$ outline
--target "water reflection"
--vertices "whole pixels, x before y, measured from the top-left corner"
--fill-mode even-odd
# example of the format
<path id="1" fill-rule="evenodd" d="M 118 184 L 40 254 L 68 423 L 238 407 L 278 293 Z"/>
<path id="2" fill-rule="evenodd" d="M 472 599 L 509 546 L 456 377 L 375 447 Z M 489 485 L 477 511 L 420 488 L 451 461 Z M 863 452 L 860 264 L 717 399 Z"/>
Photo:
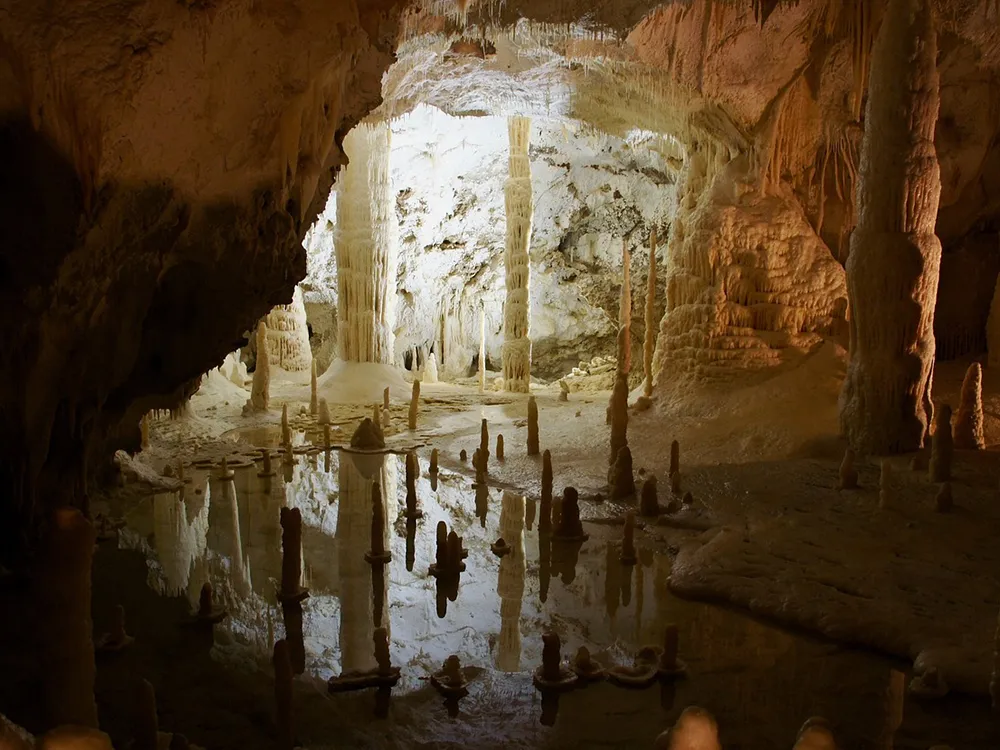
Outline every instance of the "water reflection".
<path id="1" fill-rule="evenodd" d="M 393 664 L 403 669 L 393 700 L 423 700 L 427 676 L 453 654 L 476 673 L 462 706 L 462 721 L 476 722 L 486 713 L 522 744 L 537 744 L 537 731 L 557 731 L 565 736 L 646 746 L 687 705 L 698 702 L 716 714 L 725 735 L 746 749 L 784 747 L 807 717 L 823 714 L 834 722 L 842 747 L 890 748 L 903 720 L 902 679 L 891 675 L 888 662 L 795 637 L 721 609 L 677 600 L 666 589 L 671 557 L 640 546 L 638 564 L 624 567 L 619 560 L 620 529 L 588 525 L 589 541 L 554 539 L 534 522 L 536 502 L 505 491 L 497 513 L 490 513 L 491 490 L 444 471 L 432 477 L 417 475 L 415 487 L 423 519 L 406 520 L 402 457 L 332 451 L 321 456 L 297 454 L 286 475 L 259 476 L 259 466 L 236 469 L 234 480 L 210 477 L 208 470 L 188 470 L 192 482 L 183 492 L 162 494 L 132 508 L 127 517 L 130 531 L 152 558 L 150 584 L 162 594 L 186 593 L 194 606 L 202 583 L 211 582 L 231 616 L 215 627 L 228 643 L 242 645 L 260 661 L 269 660 L 275 640 L 284 638 L 293 673 L 321 678 L 376 669 L 373 639 L 377 627 L 387 628 Z M 640 646 L 661 643 L 666 623 L 679 625 L 681 654 L 690 667 L 691 679 L 634 693 L 600 683 L 562 697 L 540 696 L 531 686 L 530 672 L 541 663 L 541 632 L 556 626 L 568 654 L 585 645 L 604 665 L 629 664 Z M 295 507 L 302 516 L 302 583 L 312 595 L 304 602 L 277 603 L 282 567 L 280 510 Z M 465 541 L 467 570 L 458 580 L 429 576 L 440 520 Z M 364 558 L 371 545 L 372 485 L 380 484 L 384 518 L 382 542 L 393 558 L 387 565 L 369 565 Z M 391 695 L 385 687 L 364 698 L 364 714 L 386 717 Z M 511 547 L 510 553 L 497 560 L 489 546 L 501 536 Z M 434 740 L 445 729 L 431 721 L 426 729 Z M 459 703 L 450 699 L 443 708 L 457 716 Z M 628 712 L 628 722 L 608 718 Z M 421 724 L 406 729 L 419 735 Z M 443 711 L 436 695 L 433 710 Z"/>

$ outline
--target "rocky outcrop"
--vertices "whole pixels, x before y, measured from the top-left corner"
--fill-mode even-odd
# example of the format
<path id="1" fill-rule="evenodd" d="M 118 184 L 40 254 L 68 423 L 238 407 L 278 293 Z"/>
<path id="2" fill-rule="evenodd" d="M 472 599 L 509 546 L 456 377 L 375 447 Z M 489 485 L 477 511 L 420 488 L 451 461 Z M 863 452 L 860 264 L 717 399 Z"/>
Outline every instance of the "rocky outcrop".
<path id="1" fill-rule="evenodd" d="M 4 161 L 0 290 L 6 312 L 0 324 L 0 434 L 6 447 L 0 463 L 0 547 L 5 553 L 20 546 L 11 534 L 49 505 L 84 504 L 86 480 L 94 458 L 106 454 L 107 441 L 127 442 L 145 411 L 181 399 L 184 384 L 217 364 L 241 342 L 241 334 L 274 305 L 289 302 L 295 282 L 305 274 L 304 231 L 322 205 L 342 155 L 338 144 L 345 131 L 379 101 L 381 75 L 390 63 L 395 34 L 395 4 L 384 0 L 332 3 L 315 0 L 194 4 L 157 0 L 115 5 L 94 0 L 41 8 L 31 0 L 7 0 L 0 32 L 0 157 Z"/>

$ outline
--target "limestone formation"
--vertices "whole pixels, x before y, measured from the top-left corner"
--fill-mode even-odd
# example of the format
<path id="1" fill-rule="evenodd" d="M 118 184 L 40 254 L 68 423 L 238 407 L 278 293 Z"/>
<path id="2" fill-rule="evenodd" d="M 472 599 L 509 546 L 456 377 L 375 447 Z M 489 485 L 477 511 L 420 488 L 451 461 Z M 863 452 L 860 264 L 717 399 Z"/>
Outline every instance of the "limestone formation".
<path id="1" fill-rule="evenodd" d="M 465 449 L 461 449 L 459 454 L 459 458 L 461 462 L 465 462 L 467 459 L 467 452 Z"/>
<path id="2" fill-rule="evenodd" d="M 655 318 L 656 286 L 657 277 L 656 256 L 657 231 L 654 226 L 650 234 L 650 242 L 647 278 L 647 289 L 644 314 L 644 321 L 645 329 L 644 333 L 643 366 L 644 373 L 643 396 L 647 399 L 651 399 L 653 390 L 653 361 L 657 326 L 658 322 Z"/>
<path id="3" fill-rule="evenodd" d="M 441 669 L 432 674 L 430 680 L 433 687 L 446 697 L 463 697 L 467 692 L 468 680 L 464 677 L 459 657 L 451 654 L 445 661 Z"/>
<path id="4" fill-rule="evenodd" d="M 611 422 L 609 467 L 613 468 L 620 450 L 628 445 L 627 433 L 628 423 L 628 382 L 626 374 L 620 371 L 616 377 L 614 388 L 612 392 L 610 408 Z"/>
<path id="5" fill-rule="evenodd" d="M 288 645 L 285 640 L 279 640 L 274 643 L 272 658 L 272 664 L 274 672 L 274 680 L 275 712 L 278 735 L 278 745 L 281 750 L 292 750 L 295 746 L 292 705 L 293 693 L 293 675 Z"/>
<path id="6" fill-rule="evenodd" d="M 941 188 L 940 171 L 934 143 L 939 104 L 938 48 L 933 10 L 929 0 L 889 0 L 872 53 L 871 74 L 857 188 L 858 224 L 852 236 L 847 271 L 850 318 L 850 358 L 840 402 L 841 426 L 853 448 L 872 454 L 899 453 L 921 448 L 931 415 L 930 392 L 935 352 L 933 325 L 942 247 L 935 233 Z"/>
<path id="7" fill-rule="evenodd" d="M 429 465 L 429 473 L 434 474 L 438 473 L 439 452 L 437 448 L 433 448 L 431 454 Z"/>
<path id="8" fill-rule="evenodd" d="M 484 392 L 485 388 L 486 358 L 485 329 L 485 309 L 481 308 L 479 318 L 479 338 L 478 367 L 477 371 L 478 383 L 480 393 Z"/>
<path id="9" fill-rule="evenodd" d="M 388 386 L 383 389 L 383 410 L 390 410 L 390 390 Z"/>
<path id="10" fill-rule="evenodd" d="M 532 202 L 531 175 L 528 154 L 531 126 L 530 118 L 517 116 L 508 119 L 510 150 L 508 179 L 504 187 L 506 213 L 506 238 L 504 259 L 506 293 L 503 322 L 504 337 L 502 355 L 504 390 L 525 393 L 530 392 L 531 368 L 530 310 L 530 262 L 529 253 L 532 223 Z"/>
<path id="11" fill-rule="evenodd" d="M 256 334 L 257 358 L 251 386 L 250 410 L 258 412 L 267 410 L 269 406 L 270 368 L 267 343 L 267 332 L 265 324 L 262 320 L 258 325 Z"/>
<path id="12" fill-rule="evenodd" d="M 322 425 L 331 424 L 331 419 L 327 402 L 325 398 L 321 398 L 319 401 L 318 415 L 317 420 L 318 424 Z"/>
<path id="13" fill-rule="evenodd" d="M 317 375 L 317 364 L 314 358 L 311 365 L 310 388 L 310 403 L 309 412 L 314 417 L 318 415 Z"/>
<path id="14" fill-rule="evenodd" d="M 621 342 L 619 346 L 618 362 L 619 370 L 627 375 L 631 372 L 631 323 L 632 311 L 631 288 L 631 259 L 626 240 L 623 236 L 622 243 L 622 256 L 623 278 L 620 294 L 619 315 L 619 334 Z"/>
<path id="15" fill-rule="evenodd" d="M 286 402 L 282 405 L 281 428 L 281 445 L 290 450 L 291 446 L 291 434 L 288 416 L 288 407 Z"/>
<path id="16" fill-rule="evenodd" d="M 931 454 L 929 462 L 929 474 L 931 482 L 944 482 L 950 480 L 954 448 L 951 419 L 952 415 L 951 408 L 948 404 L 942 404 L 935 413 L 934 426 L 934 431 L 931 438 Z"/>
<path id="17" fill-rule="evenodd" d="M 695 706 L 690 706 L 683 711 L 673 727 L 659 736 L 656 740 L 654 746 L 655 750 L 723 750 L 718 738 L 718 726 L 713 716 L 705 710 Z"/>
<path id="18" fill-rule="evenodd" d="M 373 405 L 372 417 L 371 418 L 373 423 L 377 425 L 381 426 L 382 422 L 382 411 L 380 406 L 376 404 L 377 405 Z"/>
<path id="19" fill-rule="evenodd" d="M 538 409 L 534 396 L 529 396 L 527 410 L 527 455 L 531 456 L 539 454 L 539 438 Z"/>
<path id="20" fill-rule="evenodd" d="M 490 454 L 489 449 L 489 440 L 488 423 L 486 419 L 481 419 L 481 429 L 479 453 L 481 464 L 480 468 L 483 474 L 488 474 L 488 462 Z"/>
<path id="21" fill-rule="evenodd" d="M 365 555 L 365 560 L 372 565 L 384 565 L 390 562 L 392 558 L 391 552 L 385 548 L 384 537 L 386 529 L 385 520 L 385 512 L 380 485 L 376 482 L 372 484 L 371 492 L 372 512 L 370 531 L 370 549 Z"/>
<path id="22" fill-rule="evenodd" d="M 428 354 L 425 353 L 425 365 L 422 379 L 429 383 L 435 383 L 439 382 L 439 377 L 436 354 L 432 352 Z"/>
<path id="23" fill-rule="evenodd" d="M 329 451 L 331 444 L 331 434 L 330 425 L 323 425 L 323 446 L 326 451 Z"/>
<path id="24" fill-rule="evenodd" d="M 587 539 L 588 535 L 584 533 L 579 510 L 579 496 L 577 490 L 571 486 L 564 489 L 561 505 L 561 513 L 555 533 L 555 537 L 571 541 L 582 541 Z"/>
<path id="25" fill-rule="evenodd" d="M 679 473 L 679 442 L 676 440 L 672 440 L 670 448 L 670 462 L 668 475 L 671 475 L 675 473 Z"/>
<path id="26" fill-rule="evenodd" d="M 855 467 L 855 454 L 853 448 L 846 448 L 844 456 L 839 471 L 839 489 L 844 490 L 858 489 L 858 473 Z"/>
<path id="27" fill-rule="evenodd" d="M 628 510 L 625 515 L 622 549 L 619 558 L 620 562 L 624 565 L 634 565 L 637 561 L 637 555 L 634 542 L 635 522 L 635 515 L 632 510 Z"/>
<path id="28" fill-rule="evenodd" d="M 150 433 L 149 426 L 149 414 L 147 411 L 143 416 L 140 422 L 140 445 L 142 450 L 145 450 L 149 448 L 149 437 Z"/>
<path id="29" fill-rule="evenodd" d="M 301 586 L 302 560 L 302 530 L 301 511 L 297 508 L 281 507 L 280 512 L 280 523 L 282 531 L 281 543 L 282 548 L 281 576 L 279 596 L 280 601 L 300 601 L 308 596 L 308 591 Z"/>
<path id="30" fill-rule="evenodd" d="M 229 615 L 223 607 L 215 605 L 214 596 L 214 589 L 210 582 L 205 582 L 202 586 L 200 591 L 198 608 L 194 615 L 193 622 L 205 626 L 211 626 L 219 623 Z"/>
<path id="31" fill-rule="evenodd" d="M 380 414 L 381 419 L 380 420 L 381 428 L 384 434 L 388 432 L 391 427 L 391 415 L 389 409 L 383 407 Z"/>
<path id="32" fill-rule="evenodd" d="M 643 482 L 640 494 L 640 514 L 645 517 L 654 517 L 658 516 L 660 511 L 659 507 L 657 489 L 657 480 L 655 475 L 651 475 Z"/>
<path id="33" fill-rule="evenodd" d="M 338 306 L 337 313 L 339 358 L 346 361 L 394 364 L 394 343 L 397 249 L 396 197 L 392 185 L 390 167 L 391 129 L 387 120 L 358 124 L 349 131 L 343 141 L 343 147 L 350 161 L 336 182 L 337 222 L 335 244 L 337 263 Z"/>
<path id="34" fill-rule="evenodd" d="M 534 671 L 533 680 L 535 687 L 543 691 L 559 691 L 571 689 L 577 681 L 577 676 L 567 665 L 563 664 L 561 656 L 561 640 L 557 633 L 547 632 L 542 635 L 543 642 L 542 665 Z"/>
<path id="35" fill-rule="evenodd" d="M 541 515 L 539 523 L 539 528 L 544 531 L 549 530 L 551 519 L 553 492 L 553 472 L 551 456 L 551 452 L 547 448 L 542 455 L 542 471 L 541 484 L 540 509 Z"/>
<path id="36" fill-rule="evenodd" d="M 414 520 L 422 517 L 423 513 L 417 508 L 416 481 L 419 471 L 419 467 L 417 455 L 415 451 L 409 451 L 406 455 L 405 469 L 406 505 L 406 510 L 405 515 L 408 520 Z"/>
<path id="37" fill-rule="evenodd" d="M 385 444 L 384 435 L 377 423 L 373 422 L 370 418 L 364 418 L 351 437 L 350 446 L 352 449 L 364 451 L 380 451 L 385 448 Z"/>
<path id="38" fill-rule="evenodd" d="M 968 368 L 962 386 L 959 407 L 956 416 L 954 428 L 954 447 L 961 449 L 981 450 L 985 448 L 984 425 L 982 394 L 982 372 L 981 365 L 977 362 L 973 362 Z"/>
<path id="39" fill-rule="evenodd" d="M 670 474 L 671 493 L 676 496 L 682 493 L 681 475 L 679 471 L 675 471 Z"/>
<path id="40" fill-rule="evenodd" d="M 415 380 L 413 383 L 408 415 L 408 429 L 412 431 L 417 429 L 417 419 L 419 408 L 420 390 L 421 386 L 419 380 Z"/>
<path id="41" fill-rule="evenodd" d="M 612 469 L 611 496 L 612 500 L 622 500 L 635 496 L 636 492 L 633 470 L 633 462 L 631 452 L 627 444 L 619 450 L 618 455 Z"/>
<path id="42" fill-rule="evenodd" d="M 498 434 L 496 440 L 496 449 L 495 454 L 498 461 L 504 461 L 504 439 L 502 434 Z"/>
<path id="43" fill-rule="evenodd" d="M 296 285 L 290 305 L 276 305 L 266 317 L 265 321 L 267 334 L 266 338 L 268 362 L 290 372 L 303 371 L 311 367 L 312 361 L 312 354 L 307 326 L 307 318 L 301 289 Z"/>

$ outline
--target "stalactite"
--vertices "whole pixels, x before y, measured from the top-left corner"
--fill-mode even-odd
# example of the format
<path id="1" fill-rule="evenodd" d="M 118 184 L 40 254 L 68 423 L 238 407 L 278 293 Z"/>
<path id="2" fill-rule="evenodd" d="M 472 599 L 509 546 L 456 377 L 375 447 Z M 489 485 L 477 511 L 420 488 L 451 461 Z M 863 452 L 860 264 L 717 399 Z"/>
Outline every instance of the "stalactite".
<path id="1" fill-rule="evenodd" d="M 351 162 L 342 172 L 337 187 L 337 228 L 335 241 L 338 277 L 338 345 L 340 358 L 347 361 L 394 364 L 394 339 L 397 249 L 397 225 L 389 164 L 391 131 L 387 122 L 357 125 L 344 139 L 344 148 Z"/>
<path id="2" fill-rule="evenodd" d="M 502 353 L 504 389 L 511 392 L 529 392 L 531 351 L 530 328 L 530 260 L 529 255 L 532 220 L 532 195 L 530 166 L 528 156 L 531 120 L 525 117 L 511 117 L 508 121 L 510 150 L 509 163 L 509 176 L 505 186 L 506 231 L 505 264 L 506 299 L 504 306 L 504 339 Z"/>
<path id="3" fill-rule="evenodd" d="M 651 230 L 650 239 L 649 262 L 647 277 L 647 294 L 645 303 L 643 364 L 644 372 L 644 387 L 643 394 L 648 399 L 652 397 L 653 385 L 653 358 L 655 346 L 655 335 L 657 324 L 655 317 L 656 285 L 657 279 L 656 256 L 657 233 L 655 227 Z"/>
<path id="4" fill-rule="evenodd" d="M 941 187 L 940 172 L 933 139 L 939 106 L 936 34 L 930 0 L 890 0 L 875 47 L 857 194 L 859 223 L 853 234 L 847 272 L 850 319 L 851 355 L 840 401 L 840 425 L 854 448 L 869 454 L 881 454 L 916 450 L 923 445 L 931 410 L 930 394 L 935 348 L 933 325 L 942 245 L 934 233 Z"/>

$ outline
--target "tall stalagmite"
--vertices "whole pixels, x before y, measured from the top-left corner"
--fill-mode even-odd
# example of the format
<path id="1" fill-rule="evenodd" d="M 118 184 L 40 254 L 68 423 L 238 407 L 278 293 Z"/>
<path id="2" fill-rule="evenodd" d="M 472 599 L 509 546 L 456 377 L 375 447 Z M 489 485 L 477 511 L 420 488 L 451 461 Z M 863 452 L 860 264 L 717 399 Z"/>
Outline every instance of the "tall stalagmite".
<path id="1" fill-rule="evenodd" d="M 619 356 L 619 369 L 627 374 L 631 371 L 631 321 L 632 311 L 631 288 L 631 277 L 630 272 L 631 258 L 626 239 L 622 238 L 622 247 L 623 280 L 620 295 L 619 320 L 619 326 L 624 332 L 624 338 Z"/>
<path id="2" fill-rule="evenodd" d="M 657 322 L 655 318 L 656 283 L 657 282 L 656 253 L 657 234 L 654 226 L 650 235 L 649 264 L 647 276 L 647 294 L 645 303 L 644 318 L 645 325 L 643 358 L 644 376 L 643 394 L 647 399 L 652 397 L 653 381 L 653 357 L 655 346 L 655 337 Z"/>
<path id="3" fill-rule="evenodd" d="M 511 117 L 508 122 L 510 150 L 509 163 L 509 177 L 505 185 L 506 231 L 505 264 L 506 298 L 504 307 L 502 361 L 505 391 L 529 393 L 531 352 L 530 327 L 530 303 L 529 296 L 530 274 L 529 250 L 532 224 L 532 195 L 530 167 L 528 153 L 531 120 L 525 117 Z"/>
<path id="4" fill-rule="evenodd" d="M 344 139 L 344 148 L 351 162 L 339 179 L 337 193 L 337 230 L 335 242 L 338 274 L 338 337 L 339 357 L 347 361 L 392 364 L 394 360 L 394 338 L 397 250 L 397 225 L 389 164 L 391 132 L 387 122 L 357 125 Z"/>
<path id="5" fill-rule="evenodd" d="M 253 411 L 267 411 L 269 404 L 269 392 L 270 370 L 267 340 L 267 330 L 263 321 L 258 324 L 256 346 L 256 364 L 252 382 L 250 406 Z"/>
<path id="6" fill-rule="evenodd" d="M 875 454 L 916 450 L 922 446 L 932 412 L 930 395 L 935 349 L 933 322 L 942 246 L 934 232 L 941 188 L 934 136 L 940 102 L 936 34 L 929 0 L 890 0 L 873 53 L 870 87 L 857 193 L 859 223 L 851 239 L 851 250 L 847 265 L 851 342 L 850 362 L 839 403 L 842 429 L 856 450 Z"/>

